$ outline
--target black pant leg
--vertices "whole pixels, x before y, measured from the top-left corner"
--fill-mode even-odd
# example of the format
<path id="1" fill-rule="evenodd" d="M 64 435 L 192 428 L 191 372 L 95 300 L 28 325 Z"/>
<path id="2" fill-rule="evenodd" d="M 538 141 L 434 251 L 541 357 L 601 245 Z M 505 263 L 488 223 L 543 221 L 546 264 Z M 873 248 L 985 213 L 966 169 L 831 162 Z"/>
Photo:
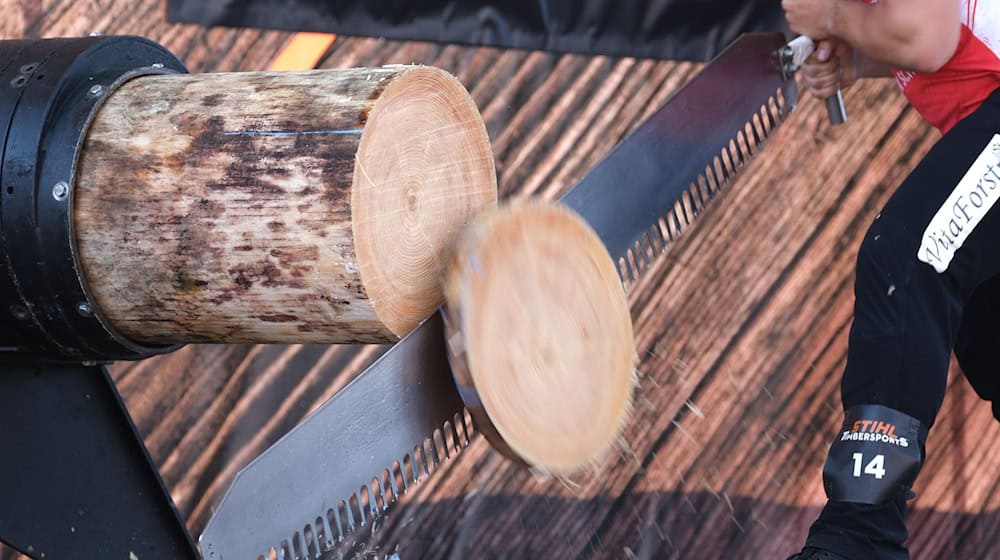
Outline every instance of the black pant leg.
<path id="1" fill-rule="evenodd" d="M 863 404 L 882 405 L 918 419 L 927 430 L 932 427 L 944 398 L 950 355 L 957 339 L 965 305 L 979 284 L 1000 272 L 1000 209 L 981 210 L 1000 197 L 1000 162 L 988 148 L 1000 128 L 1000 94 L 995 94 L 981 108 L 947 132 L 898 189 L 871 226 L 858 252 L 855 288 L 855 315 L 849 337 L 848 359 L 841 385 L 844 410 Z M 851 558 L 908 559 L 904 543 L 906 537 L 904 497 L 874 506 L 831 500 L 812 527 L 807 544 L 825 548 Z M 970 176 L 971 166 L 984 152 L 991 163 L 981 176 Z M 956 201 L 952 198 L 969 187 L 968 179 L 982 188 Z M 939 228 L 941 216 L 952 219 Z"/>
<path id="2" fill-rule="evenodd" d="M 991 402 L 994 416 L 1000 420 L 1000 365 L 997 360 L 997 349 L 1000 345 L 1000 276 L 995 276 L 980 284 L 972 295 L 965 307 L 954 350 L 961 371 L 980 398 Z"/>

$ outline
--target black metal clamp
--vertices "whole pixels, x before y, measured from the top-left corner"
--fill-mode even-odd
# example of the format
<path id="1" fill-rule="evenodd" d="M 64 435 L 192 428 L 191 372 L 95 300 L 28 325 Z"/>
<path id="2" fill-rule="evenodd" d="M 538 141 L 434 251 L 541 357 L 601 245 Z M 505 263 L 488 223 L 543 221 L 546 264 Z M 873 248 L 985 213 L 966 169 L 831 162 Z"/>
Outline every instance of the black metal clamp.
<path id="1" fill-rule="evenodd" d="M 85 275 L 76 256 L 73 217 L 73 196 L 79 155 L 91 122 L 105 100 L 127 81 L 143 75 L 187 72 L 183 64 L 161 45 L 140 37 L 124 36 L 0 41 L 0 444 L 6 453 L 0 464 L 0 540 L 34 558 L 196 558 L 197 549 L 173 503 L 103 363 L 112 360 L 135 360 L 176 350 L 177 346 L 150 346 L 127 339 L 104 320 L 88 292 Z"/>
<path id="2" fill-rule="evenodd" d="M 123 337 L 104 319 L 89 296 L 81 267 L 75 256 L 72 204 L 77 161 L 90 124 L 103 102 L 124 82 L 142 75 L 187 72 L 182 63 L 161 46 L 144 38 L 125 36 L 0 41 L 0 109 L 0 219 L 0 314 L 6 314 L 13 321 L 0 321 L 0 349 L 78 362 L 141 358 L 177 349 L 138 344 Z"/>

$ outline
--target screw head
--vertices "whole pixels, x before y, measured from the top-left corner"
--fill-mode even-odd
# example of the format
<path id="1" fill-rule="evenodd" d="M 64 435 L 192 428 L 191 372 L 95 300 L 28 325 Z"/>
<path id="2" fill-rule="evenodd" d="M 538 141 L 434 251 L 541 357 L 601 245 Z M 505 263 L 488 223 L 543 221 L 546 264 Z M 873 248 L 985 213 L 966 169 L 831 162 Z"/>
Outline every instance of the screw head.
<path id="1" fill-rule="evenodd" d="M 88 317 L 88 318 L 93 316 L 93 312 L 91 306 L 86 302 L 79 302 L 76 308 L 79 314 L 84 317 Z"/>
<path id="2" fill-rule="evenodd" d="M 59 201 L 66 199 L 69 193 L 69 188 L 68 184 L 64 181 L 60 181 L 53 186 L 52 190 L 52 194 L 55 199 Z"/>
<path id="3" fill-rule="evenodd" d="M 89 90 L 89 94 L 92 96 L 96 96 L 100 95 L 103 91 L 103 86 L 99 84 L 94 84 Z"/>
<path id="4" fill-rule="evenodd" d="M 164 64 L 162 63 L 155 63 L 151 65 L 154 69 L 155 68 L 159 69 L 164 67 Z"/>

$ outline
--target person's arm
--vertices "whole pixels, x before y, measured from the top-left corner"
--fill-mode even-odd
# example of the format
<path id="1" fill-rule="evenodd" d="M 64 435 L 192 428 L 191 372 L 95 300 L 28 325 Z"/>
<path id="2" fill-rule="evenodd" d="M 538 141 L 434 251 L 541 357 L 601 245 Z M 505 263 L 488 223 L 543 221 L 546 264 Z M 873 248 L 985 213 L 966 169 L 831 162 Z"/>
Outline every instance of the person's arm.
<path id="1" fill-rule="evenodd" d="M 880 60 L 885 64 L 907 70 L 923 72 L 934 72 L 948 62 L 956 50 L 960 36 L 960 4 L 955 0 L 881 0 L 873 6 L 856 0 L 828 0 L 835 3 L 834 14 L 830 34 L 842 39 L 868 58 Z"/>
<path id="2" fill-rule="evenodd" d="M 855 54 L 855 78 L 868 78 L 893 77 L 896 66 L 892 65 L 880 60 L 876 60 L 856 51 Z"/>
<path id="3" fill-rule="evenodd" d="M 959 42 L 961 21 L 960 4 L 958 0 L 879 0 L 874 5 L 858 0 L 781 0 L 791 30 L 817 40 L 835 37 L 842 39 L 868 58 L 881 61 L 889 66 L 911 71 L 932 72 L 937 70 L 953 56 Z"/>

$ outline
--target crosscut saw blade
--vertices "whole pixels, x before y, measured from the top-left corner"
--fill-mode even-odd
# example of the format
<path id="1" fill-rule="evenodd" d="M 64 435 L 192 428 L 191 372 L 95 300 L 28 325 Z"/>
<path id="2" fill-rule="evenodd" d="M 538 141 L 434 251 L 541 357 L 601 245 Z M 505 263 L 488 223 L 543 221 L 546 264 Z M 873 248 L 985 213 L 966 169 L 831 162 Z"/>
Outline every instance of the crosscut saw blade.
<path id="1" fill-rule="evenodd" d="M 439 464 L 469 444 L 474 428 L 448 368 L 441 315 L 437 311 L 306 419 L 239 472 L 200 538 L 203 556 L 216 560 L 271 558 L 317 558 L 382 513 L 408 489 L 433 472 Z M 625 286 L 631 283 L 684 231 L 756 151 L 797 102 L 796 82 L 782 74 L 777 54 L 786 42 L 781 33 L 755 33 L 742 35 L 681 88 L 651 118 L 620 143 L 560 200 L 587 220 L 616 260 Z"/>

